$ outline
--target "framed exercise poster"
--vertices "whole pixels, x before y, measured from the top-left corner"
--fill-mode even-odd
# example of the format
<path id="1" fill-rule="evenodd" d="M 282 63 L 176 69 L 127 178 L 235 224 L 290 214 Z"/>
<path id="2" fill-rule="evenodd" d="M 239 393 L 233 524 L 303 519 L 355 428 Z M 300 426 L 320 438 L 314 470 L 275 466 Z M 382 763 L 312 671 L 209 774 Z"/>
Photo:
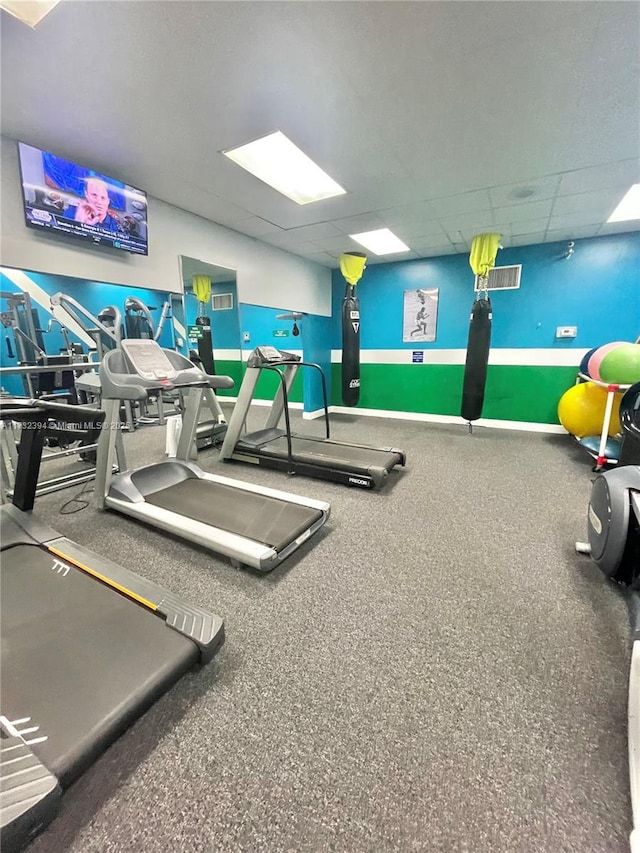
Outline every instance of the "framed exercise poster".
<path id="1" fill-rule="evenodd" d="M 408 290 L 404 292 L 403 323 L 403 342 L 432 342 L 436 340 L 437 319 L 439 292 L 439 288 Z"/>

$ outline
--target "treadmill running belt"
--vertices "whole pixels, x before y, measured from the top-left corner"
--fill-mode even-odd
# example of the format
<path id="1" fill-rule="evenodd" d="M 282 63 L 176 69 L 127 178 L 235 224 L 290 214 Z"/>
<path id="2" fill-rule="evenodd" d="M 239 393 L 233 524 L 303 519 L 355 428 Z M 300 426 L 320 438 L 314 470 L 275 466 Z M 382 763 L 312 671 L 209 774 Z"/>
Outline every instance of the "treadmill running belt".
<path id="1" fill-rule="evenodd" d="M 307 461 L 328 467 L 337 467 L 357 473 L 367 473 L 372 467 L 389 470 L 402 461 L 401 457 L 397 452 L 374 448 L 366 448 L 306 437 L 292 436 L 292 459 L 302 462 Z M 288 452 L 286 435 L 261 445 L 259 449 L 260 455 L 287 458 Z M 237 444 L 237 450 L 242 450 L 242 440 Z"/>
<path id="2" fill-rule="evenodd" d="M 296 539 L 323 516 L 320 510 L 255 493 L 249 492 L 211 481 L 192 478 L 145 496 L 146 502 L 183 516 L 259 542 L 280 551 Z"/>
<path id="3" fill-rule="evenodd" d="M 199 659 L 196 644 L 167 626 L 162 618 L 48 552 L 44 547 L 22 544 L 3 549 L 1 569 L 1 679 L 2 713 L 10 720 L 31 717 L 30 725 L 41 727 L 32 737 L 47 736 L 47 740 L 31 747 L 36 755 L 64 786 L 82 772 L 113 740 Z"/>

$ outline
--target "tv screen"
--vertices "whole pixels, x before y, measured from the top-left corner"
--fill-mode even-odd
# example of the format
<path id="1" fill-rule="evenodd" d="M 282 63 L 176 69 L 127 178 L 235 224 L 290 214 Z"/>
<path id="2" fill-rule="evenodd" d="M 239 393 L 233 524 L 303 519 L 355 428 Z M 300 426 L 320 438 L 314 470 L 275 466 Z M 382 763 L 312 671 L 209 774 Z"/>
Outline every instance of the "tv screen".
<path id="1" fill-rule="evenodd" d="M 148 255 L 147 216 L 147 197 L 143 191 L 47 152 L 21 142 L 18 145 L 22 183 L 25 220 L 29 227 L 72 236 L 133 253 Z"/>

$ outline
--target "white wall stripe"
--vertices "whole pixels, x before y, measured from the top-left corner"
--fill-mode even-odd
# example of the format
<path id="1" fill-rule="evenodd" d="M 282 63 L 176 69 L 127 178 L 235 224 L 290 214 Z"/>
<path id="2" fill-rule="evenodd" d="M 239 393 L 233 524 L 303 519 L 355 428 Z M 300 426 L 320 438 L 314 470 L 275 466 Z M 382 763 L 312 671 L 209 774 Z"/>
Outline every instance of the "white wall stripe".
<path id="1" fill-rule="evenodd" d="M 498 365 L 548 367 L 557 366 L 578 367 L 582 358 L 588 351 L 587 349 L 521 348 L 496 348 L 490 350 L 489 365 Z M 363 349 L 360 353 L 361 364 L 410 364 L 417 368 L 427 365 L 464 365 L 466 358 L 466 349 L 429 349 L 421 350 L 417 347 L 416 350 L 375 350 Z M 424 362 L 413 365 L 412 358 L 414 351 L 424 351 Z M 331 350 L 331 363 L 341 363 L 342 355 L 341 350 Z"/>
<path id="2" fill-rule="evenodd" d="M 184 326 L 177 318 L 173 317 L 173 325 L 176 336 L 180 337 L 186 340 L 187 338 L 187 334 L 186 330 Z"/>
<path id="3" fill-rule="evenodd" d="M 459 416 L 366 409 L 337 406 L 331 406 L 329 410 L 332 413 L 356 414 L 366 417 L 375 417 L 433 423 L 451 424 L 466 427 L 466 422 Z M 560 425 L 481 418 L 473 422 L 473 426 L 483 427 L 555 434 L 567 434 L 566 430 Z"/>
<path id="4" fill-rule="evenodd" d="M 466 428 L 466 423 L 460 416 L 430 414 L 355 408 L 339 406 L 329 406 L 329 413 L 346 414 L 367 417 L 377 417 L 393 420 L 405 420 L 417 422 L 449 424 Z M 473 422 L 473 426 L 497 429 L 523 431 L 550 434 L 568 434 L 561 425 L 482 418 Z M 324 410 L 320 409 L 310 412 L 303 412 L 302 417 L 306 420 L 313 420 L 324 416 Z M 253 400 L 252 405 L 267 407 L 272 405 L 273 400 Z M 235 397 L 219 397 L 220 402 L 225 403 L 237 402 Z M 302 410 L 303 403 L 290 403 L 290 409 Z"/>

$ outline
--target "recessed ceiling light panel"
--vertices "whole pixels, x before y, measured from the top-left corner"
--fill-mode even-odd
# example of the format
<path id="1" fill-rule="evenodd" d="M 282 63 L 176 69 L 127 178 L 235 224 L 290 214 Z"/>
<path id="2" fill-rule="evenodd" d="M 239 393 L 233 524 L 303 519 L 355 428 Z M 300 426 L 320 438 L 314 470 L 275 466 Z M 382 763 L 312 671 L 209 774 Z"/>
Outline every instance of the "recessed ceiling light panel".
<path id="1" fill-rule="evenodd" d="M 348 236 L 375 254 L 379 256 L 411 251 L 409 247 L 387 228 L 380 229 Z"/>
<path id="2" fill-rule="evenodd" d="M 61 1 L 59 0 L 0 0 L 0 7 L 24 23 L 33 28 Z"/>
<path id="3" fill-rule="evenodd" d="M 640 183 L 632 185 L 606 222 L 619 222 L 640 219 Z"/>
<path id="4" fill-rule="evenodd" d="M 223 154 L 258 178 L 290 199 L 302 205 L 343 194 L 347 192 L 281 132 L 277 131 L 245 145 L 223 151 Z"/>

